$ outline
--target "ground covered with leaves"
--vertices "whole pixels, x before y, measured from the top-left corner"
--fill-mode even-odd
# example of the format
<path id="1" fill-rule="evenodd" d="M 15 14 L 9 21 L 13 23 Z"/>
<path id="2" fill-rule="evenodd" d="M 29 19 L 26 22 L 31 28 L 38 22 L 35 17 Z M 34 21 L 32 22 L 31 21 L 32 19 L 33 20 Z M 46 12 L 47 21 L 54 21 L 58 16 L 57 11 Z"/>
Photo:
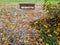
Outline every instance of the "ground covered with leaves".
<path id="1" fill-rule="evenodd" d="M 39 35 L 38 37 L 37 35 L 36 41 L 37 41 L 39 45 L 60 45 L 60 2 L 56 4 L 50 3 L 45 3 L 44 6 L 44 10 L 48 11 L 47 12 L 47 15 L 50 16 L 44 19 L 38 19 L 30 23 L 31 26 L 36 29 Z"/>
<path id="2" fill-rule="evenodd" d="M 21 10 L 17 8 L 10 6 L 5 6 L 4 4 L 4 8 L 2 5 L 2 9 L 0 6 L 0 45 L 60 45 L 60 3 L 53 3 L 53 4 L 49 2 L 48 3 L 44 3 L 43 6 L 44 10 L 40 10 L 39 8 L 39 11 L 35 9 L 36 10 Z"/>

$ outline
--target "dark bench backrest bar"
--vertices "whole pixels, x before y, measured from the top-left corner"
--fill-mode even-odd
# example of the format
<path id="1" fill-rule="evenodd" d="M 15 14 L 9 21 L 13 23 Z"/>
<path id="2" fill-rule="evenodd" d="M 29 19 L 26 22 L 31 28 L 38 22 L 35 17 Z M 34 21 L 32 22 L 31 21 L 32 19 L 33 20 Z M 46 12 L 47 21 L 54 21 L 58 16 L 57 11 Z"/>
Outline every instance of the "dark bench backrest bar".
<path id="1" fill-rule="evenodd" d="M 21 8 L 21 7 L 33 7 L 33 8 L 28 8 L 28 9 L 35 9 L 35 4 L 20 4 L 20 7 L 21 9 L 27 9 L 27 8 Z"/>

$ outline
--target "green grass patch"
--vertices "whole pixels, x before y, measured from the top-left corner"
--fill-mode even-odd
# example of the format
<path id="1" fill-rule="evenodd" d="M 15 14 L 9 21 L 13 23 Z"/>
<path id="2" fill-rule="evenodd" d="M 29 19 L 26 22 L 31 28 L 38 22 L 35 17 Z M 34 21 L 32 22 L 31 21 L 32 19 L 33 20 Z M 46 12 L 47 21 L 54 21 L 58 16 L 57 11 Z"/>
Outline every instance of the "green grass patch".
<path id="1" fill-rule="evenodd" d="M 0 3 L 4 3 L 9 2 L 7 3 L 14 2 L 44 2 L 44 0 L 0 0 Z M 58 0 L 47 0 L 50 2 L 56 2 L 60 0 Z"/>

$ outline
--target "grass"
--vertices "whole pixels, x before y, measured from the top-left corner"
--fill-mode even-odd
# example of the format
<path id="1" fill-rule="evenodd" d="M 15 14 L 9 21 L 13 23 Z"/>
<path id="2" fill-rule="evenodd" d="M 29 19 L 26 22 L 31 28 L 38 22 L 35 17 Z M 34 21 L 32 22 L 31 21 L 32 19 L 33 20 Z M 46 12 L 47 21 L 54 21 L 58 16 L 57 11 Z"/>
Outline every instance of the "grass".
<path id="1" fill-rule="evenodd" d="M 37 3 L 44 2 L 44 0 L 0 0 L 0 4 L 11 3 L 23 2 L 30 2 Z M 60 0 L 48 0 L 48 2 L 52 2 L 55 3 L 59 1 L 60 1 Z"/>
<path id="2" fill-rule="evenodd" d="M 14 2 L 44 2 L 44 0 L 0 0 L 0 3 L 2 3 L 9 2 L 7 3 Z M 47 0 L 50 2 L 55 2 L 59 0 L 57 0 Z"/>

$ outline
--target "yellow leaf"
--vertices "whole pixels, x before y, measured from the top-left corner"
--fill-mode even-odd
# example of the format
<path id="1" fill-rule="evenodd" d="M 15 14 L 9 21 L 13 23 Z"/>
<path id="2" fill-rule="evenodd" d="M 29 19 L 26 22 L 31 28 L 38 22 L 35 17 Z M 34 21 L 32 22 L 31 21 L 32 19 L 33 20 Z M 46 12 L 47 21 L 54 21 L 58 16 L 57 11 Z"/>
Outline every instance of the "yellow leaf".
<path id="1" fill-rule="evenodd" d="M 56 31 L 53 32 L 57 35 L 60 34 Z"/>
<path id="2" fill-rule="evenodd" d="M 7 26 L 11 28 L 15 28 L 16 25 L 11 23 L 8 23 Z"/>
<path id="3" fill-rule="evenodd" d="M 47 32 L 50 32 L 50 29 L 48 29 Z"/>
<path id="4" fill-rule="evenodd" d="M 3 37 L 6 35 L 2 34 L 2 38 Z"/>
<path id="5" fill-rule="evenodd" d="M 19 40 L 19 42 L 25 42 L 23 40 Z"/>
<path id="6" fill-rule="evenodd" d="M 11 23 L 10 28 L 15 28 L 15 26 L 16 25 L 12 24 Z"/>
<path id="7" fill-rule="evenodd" d="M 49 45 L 47 42 L 46 45 Z"/>
<path id="8" fill-rule="evenodd" d="M 60 25 L 60 23 L 57 24 Z"/>
<path id="9" fill-rule="evenodd" d="M 50 35 L 49 33 L 48 36 L 52 37 L 51 33 Z"/>
<path id="10" fill-rule="evenodd" d="M 26 37 L 30 37 L 30 34 L 26 34 Z"/>
<path id="11" fill-rule="evenodd" d="M 42 41 L 42 39 L 39 39 L 39 41 Z"/>
<path id="12" fill-rule="evenodd" d="M 39 37 L 39 34 L 35 34 L 35 37 Z"/>
<path id="13" fill-rule="evenodd" d="M 28 40 L 24 40 L 24 43 L 28 43 L 29 41 Z"/>
<path id="14" fill-rule="evenodd" d="M 60 28 L 56 28 L 58 29 L 55 31 L 60 32 Z"/>
<path id="15" fill-rule="evenodd" d="M 12 32 L 7 33 L 10 35 L 14 33 Z"/>
<path id="16" fill-rule="evenodd" d="M 43 26 L 46 28 L 48 28 L 48 26 L 46 25 Z"/>

